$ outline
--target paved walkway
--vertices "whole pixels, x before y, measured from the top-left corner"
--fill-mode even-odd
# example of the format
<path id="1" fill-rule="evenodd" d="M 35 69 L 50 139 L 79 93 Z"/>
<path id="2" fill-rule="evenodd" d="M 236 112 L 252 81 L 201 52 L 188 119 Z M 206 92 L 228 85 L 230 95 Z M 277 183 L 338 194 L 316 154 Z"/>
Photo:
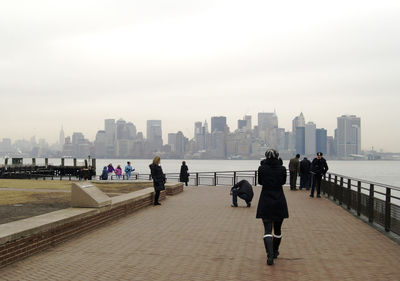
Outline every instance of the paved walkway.
<path id="1" fill-rule="evenodd" d="M 240 208 L 230 208 L 229 187 L 188 187 L 183 193 L 166 199 L 161 206 L 147 208 L 51 249 L 4 268 L 0 270 L 0 280 L 400 280 L 400 246 L 344 210 L 326 199 L 309 198 L 305 191 L 286 191 L 289 208 L 290 218 L 284 221 L 282 234 L 283 238 L 279 257 L 273 266 L 266 266 L 266 256 L 262 239 L 263 229 L 261 221 L 254 218 L 260 189 L 256 186 L 254 205 L 250 208 L 244 208 L 244 201 L 239 201 Z"/>

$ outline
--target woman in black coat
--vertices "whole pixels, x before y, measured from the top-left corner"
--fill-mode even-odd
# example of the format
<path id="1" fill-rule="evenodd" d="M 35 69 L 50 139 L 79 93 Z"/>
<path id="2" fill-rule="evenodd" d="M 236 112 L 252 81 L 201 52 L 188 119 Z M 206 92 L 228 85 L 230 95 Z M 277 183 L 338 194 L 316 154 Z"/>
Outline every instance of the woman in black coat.
<path id="1" fill-rule="evenodd" d="M 153 160 L 152 164 L 149 165 L 153 181 L 154 187 L 155 192 L 154 205 L 162 205 L 158 202 L 160 193 L 161 190 L 165 190 L 165 185 L 164 187 L 165 181 L 165 174 L 164 174 L 160 165 L 160 160 L 161 160 L 159 156 L 155 156 Z"/>
<path id="2" fill-rule="evenodd" d="M 279 162 L 279 154 L 275 149 L 270 149 L 265 152 L 266 159 L 262 161 L 258 171 L 258 182 L 262 187 L 257 209 L 257 213 L 256 218 L 262 219 L 265 231 L 264 238 L 264 243 L 267 254 L 267 265 L 273 265 L 273 259 L 279 255 L 279 251 L 278 251 L 281 240 L 281 228 L 284 218 L 288 218 L 288 210 L 285 196 L 282 187 L 286 182 L 286 168 Z M 274 229 L 274 235 L 272 235 L 272 229 Z"/>
<path id="3" fill-rule="evenodd" d="M 187 166 L 185 161 L 183 161 L 181 166 L 180 173 L 180 182 L 184 182 L 187 187 L 189 179 L 188 167 L 189 166 Z"/>

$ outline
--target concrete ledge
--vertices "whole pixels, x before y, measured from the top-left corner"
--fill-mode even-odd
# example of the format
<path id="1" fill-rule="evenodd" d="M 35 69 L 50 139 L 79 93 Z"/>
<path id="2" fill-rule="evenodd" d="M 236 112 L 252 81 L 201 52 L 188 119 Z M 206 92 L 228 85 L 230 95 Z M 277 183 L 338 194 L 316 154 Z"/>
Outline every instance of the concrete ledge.
<path id="1" fill-rule="evenodd" d="M 147 188 L 142 190 L 125 194 L 111 198 L 111 204 L 107 206 L 99 208 L 70 208 L 0 225 L 0 268 L 31 255 L 68 240 L 80 234 L 87 232 L 100 226 L 108 222 L 119 218 L 145 207 L 153 204 L 154 200 L 154 188 Z M 162 191 L 159 200 L 166 199 L 166 192 Z"/>
<path id="2" fill-rule="evenodd" d="M 178 183 L 166 183 L 165 186 L 166 194 L 169 195 L 175 195 L 179 193 L 183 192 L 184 188 L 183 187 L 184 184 L 180 182 Z"/>

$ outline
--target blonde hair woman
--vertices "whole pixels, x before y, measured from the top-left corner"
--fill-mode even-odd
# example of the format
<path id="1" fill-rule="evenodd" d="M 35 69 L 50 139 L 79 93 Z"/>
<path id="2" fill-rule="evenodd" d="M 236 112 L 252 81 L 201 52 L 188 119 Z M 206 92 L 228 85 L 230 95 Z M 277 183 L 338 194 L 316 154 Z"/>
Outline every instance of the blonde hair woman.
<path id="1" fill-rule="evenodd" d="M 161 160 L 159 156 L 155 156 L 153 160 L 152 164 L 149 165 L 150 170 L 153 181 L 154 187 L 155 192 L 154 205 L 162 205 L 158 202 L 160 193 L 161 190 L 165 190 L 165 185 L 164 187 L 165 181 L 165 174 L 164 174 L 160 165 L 160 160 Z"/>

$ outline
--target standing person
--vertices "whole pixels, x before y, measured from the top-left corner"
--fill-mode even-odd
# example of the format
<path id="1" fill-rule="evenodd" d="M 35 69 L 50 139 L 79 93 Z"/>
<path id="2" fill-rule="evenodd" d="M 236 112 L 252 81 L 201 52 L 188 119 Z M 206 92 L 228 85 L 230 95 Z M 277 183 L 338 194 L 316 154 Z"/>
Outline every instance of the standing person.
<path id="1" fill-rule="evenodd" d="M 303 187 L 307 190 L 311 189 L 310 188 L 310 172 L 311 162 L 306 158 L 308 157 L 304 157 L 302 161 L 300 161 L 300 185 L 299 189 L 302 190 Z"/>
<path id="2" fill-rule="evenodd" d="M 296 188 L 297 176 L 300 169 L 300 164 L 299 160 L 300 156 L 301 155 L 297 154 L 296 155 L 294 158 L 290 159 L 289 165 L 290 177 L 290 189 L 292 190 L 296 190 Z"/>
<path id="3" fill-rule="evenodd" d="M 155 195 L 154 201 L 154 205 L 161 205 L 158 201 L 159 199 L 160 191 L 165 189 L 165 174 L 164 174 L 160 165 L 160 160 L 161 160 L 159 156 L 155 156 L 153 160 L 152 164 L 149 165 L 154 185 Z"/>
<path id="4" fill-rule="evenodd" d="M 104 166 L 101 176 L 101 180 L 107 180 L 108 178 L 108 170 L 107 166 Z"/>
<path id="5" fill-rule="evenodd" d="M 122 173 L 122 169 L 119 164 L 115 170 L 115 173 L 118 180 L 120 180 Z"/>
<path id="6" fill-rule="evenodd" d="M 129 161 L 128 160 L 127 164 L 124 169 L 125 171 L 127 180 L 129 180 L 133 171 L 136 170 L 131 166 L 131 162 Z"/>
<path id="7" fill-rule="evenodd" d="M 237 197 L 241 198 L 241 199 L 245 200 L 246 203 L 248 208 L 251 207 L 251 202 L 254 196 L 253 189 L 250 183 L 246 180 L 242 180 L 237 183 L 231 188 L 230 194 L 232 197 L 232 207 L 238 207 L 237 201 Z"/>
<path id="8" fill-rule="evenodd" d="M 180 171 L 180 182 L 184 182 L 186 186 L 188 186 L 189 176 L 188 170 L 188 166 L 187 166 L 185 161 L 182 161 L 182 163 Z"/>
<path id="9" fill-rule="evenodd" d="M 313 159 L 311 166 L 311 174 L 313 175 L 311 191 L 310 197 L 314 197 L 314 194 L 315 186 L 317 186 L 317 198 L 320 198 L 320 189 L 322 177 L 328 170 L 328 166 L 326 161 L 323 157 L 322 158 L 323 154 L 322 152 L 317 152 L 317 157 Z"/>
<path id="10" fill-rule="evenodd" d="M 115 170 L 112 164 L 111 163 L 107 166 L 108 174 L 109 178 L 112 179 L 112 174 Z"/>
<path id="11" fill-rule="evenodd" d="M 258 204 L 256 218 L 262 219 L 264 227 L 264 244 L 267 255 L 267 264 L 272 266 L 274 262 L 273 259 L 278 257 L 279 253 L 279 246 L 282 238 L 281 231 L 281 227 L 284 219 L 289 217 L 286 199 L 282 187 L 286 182 L 286 168 L 280 164 L 277 151 L 273 149 L 268 149 L 265 154 L 266 159 L 262 161 L 261 165 L 258 170 L 258 183 L 262 185 L 262 189 Z M 274 230 L 274 234 L 272 236 L 272 229 Z"/>

